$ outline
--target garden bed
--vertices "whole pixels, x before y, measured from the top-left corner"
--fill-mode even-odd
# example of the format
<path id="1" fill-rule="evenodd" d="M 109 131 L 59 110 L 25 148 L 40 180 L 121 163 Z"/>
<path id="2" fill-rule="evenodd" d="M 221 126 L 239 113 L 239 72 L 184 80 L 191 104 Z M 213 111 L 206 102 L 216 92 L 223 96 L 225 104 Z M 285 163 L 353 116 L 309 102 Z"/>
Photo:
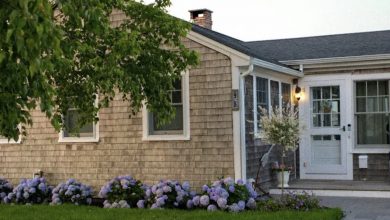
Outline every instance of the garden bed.
<path id="1" fill-rule="evenodd" d="M 276 219 L 291 220 L 295 219 L 304 220 L 310 220 L 314 219 L 319 220 L 338 220 L 342 218 L 342 211 L 338 209 L 331 209 L 313 210 L 305 212 L 299 211 L 280 211 L 274 212 L 254 211 L 250 211 L 239 213 L 233 213 L 217 211 L 215 212 L 208 212 L 204 210 L 194 210 L 190 211 L 182 210 L 157 210 L 135 209 L 102 209 L 97 207 L 87 206 L 62 205 L 60 206 L 34 205 L 30 206 L 22 205 L 0 205 L 0 219 L 11 219 L 15 220 L 20 219 L 25 219 L 32 220 L 37 219 L 42 220 L 46 219 L 50 220 L 55 219 L 61 220 L 76 219 L 90 220 L 101 219 L 133 219 L 140 220 L 147 219 L 166 220 L 164 219 L 191 220 L 199 219 L 206 220 L 210 219 L 239 220 L 255 219 L 268 220 L 278 220 Z"/>

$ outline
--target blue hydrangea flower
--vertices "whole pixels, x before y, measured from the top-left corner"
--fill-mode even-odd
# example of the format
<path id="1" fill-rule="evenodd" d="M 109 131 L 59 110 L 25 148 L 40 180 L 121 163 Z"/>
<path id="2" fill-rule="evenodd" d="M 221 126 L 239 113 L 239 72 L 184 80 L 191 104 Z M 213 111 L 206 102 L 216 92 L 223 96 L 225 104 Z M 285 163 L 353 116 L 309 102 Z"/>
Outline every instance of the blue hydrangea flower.
<path id="1" fill-rule="evenodd" d="M 212 204 L 207 207 L 207 211 L 212 211 L 210 212 L 217 211 L 217 207 L 214 205 Z"/>
<path id="2" fill-rule="evenodd" d="M 200 197 L 200 205 L 204 206 L 205 207 L 209 205 L 209 196 L 208 195 L 204 195 Z"/>

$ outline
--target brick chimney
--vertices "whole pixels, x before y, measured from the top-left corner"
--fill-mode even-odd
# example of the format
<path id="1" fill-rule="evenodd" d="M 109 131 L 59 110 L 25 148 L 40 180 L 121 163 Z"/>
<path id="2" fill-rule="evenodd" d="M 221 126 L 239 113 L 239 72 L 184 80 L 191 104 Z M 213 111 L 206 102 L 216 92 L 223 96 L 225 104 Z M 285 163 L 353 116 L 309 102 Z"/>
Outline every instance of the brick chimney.
<path id="1" fill-rule="evenodd" d="M 212 29 L 212 11 L 207 9 L 197 9 L 195 10 L 191 10 L 189 11 L 190 13 L 191 22 L 208 29 Z"/>

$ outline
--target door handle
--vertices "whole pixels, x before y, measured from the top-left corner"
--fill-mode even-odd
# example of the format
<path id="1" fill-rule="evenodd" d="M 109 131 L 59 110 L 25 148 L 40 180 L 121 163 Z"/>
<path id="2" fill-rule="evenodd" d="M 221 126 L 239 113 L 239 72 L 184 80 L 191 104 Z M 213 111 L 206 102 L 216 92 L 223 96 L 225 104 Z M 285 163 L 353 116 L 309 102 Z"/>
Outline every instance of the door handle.
<path id="1" fill-rule="evenodd" d="M 346 126 L 343 126 L 340 130 L 344 131 L 345 133 L 346 129 Z"/>

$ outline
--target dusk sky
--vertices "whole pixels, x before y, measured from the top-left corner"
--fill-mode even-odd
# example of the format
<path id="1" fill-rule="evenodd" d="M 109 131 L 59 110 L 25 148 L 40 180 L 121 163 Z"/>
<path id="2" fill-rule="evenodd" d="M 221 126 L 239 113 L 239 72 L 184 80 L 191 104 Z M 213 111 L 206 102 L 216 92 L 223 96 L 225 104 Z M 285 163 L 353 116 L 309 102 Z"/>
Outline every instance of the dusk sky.
<path id="1" fill-rule="evenodd" d="M 374 31 L 379 30 L 390 30 L 390 0 L 238 0 L 172 0 L 172 5 L 168 10 L 170 14 L 183 19 L 189 21 L 189 9 L 207 8 L 213 11 L 213 30 L 217 31 L 242 40 L 261 40 L 323 35 L 344 33 Z"/>

